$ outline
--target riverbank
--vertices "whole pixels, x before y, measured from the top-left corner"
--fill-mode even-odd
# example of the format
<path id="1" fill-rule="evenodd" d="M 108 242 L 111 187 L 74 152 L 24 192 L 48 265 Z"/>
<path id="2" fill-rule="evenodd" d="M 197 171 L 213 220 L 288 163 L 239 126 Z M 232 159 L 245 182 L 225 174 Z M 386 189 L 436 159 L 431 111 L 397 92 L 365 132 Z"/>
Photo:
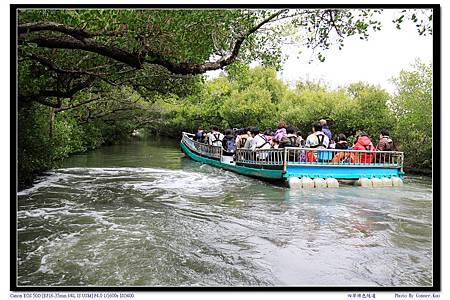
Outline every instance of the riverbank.
<path id="1" fill-rule="evenodd" d="M 423 176 L 432 177 L 433 173 L 432 169 L 424 169 L 409 167 L 404 167 L 404 170 L 407 175 L 419 175 Z"/>

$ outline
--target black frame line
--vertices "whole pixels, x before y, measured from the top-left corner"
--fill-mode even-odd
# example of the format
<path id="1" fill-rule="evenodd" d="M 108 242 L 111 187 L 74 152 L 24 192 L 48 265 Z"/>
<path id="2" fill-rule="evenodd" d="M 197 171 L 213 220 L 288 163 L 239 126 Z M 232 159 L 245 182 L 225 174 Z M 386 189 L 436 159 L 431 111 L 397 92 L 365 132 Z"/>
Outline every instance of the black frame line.
<path id="1" fill-rule="evenodd" d="M 408 291 L 421 292 L 441 292 L 441 202 L 441 138 L 433 142 L 433 156 L 432 179 L 433 201 L 432 205 L 433 215 L 432 251 L 433 285 L 428 287 L 420 286 L 301 286 L 276 286 L 266 287 L 244 286 L 240 287 L 232 286 L 209 286 L 201 287 L 179 286 L 43 286 L 18 286 L 17 281 L 17 256 L 18 252 L 17 245 L 17 162 L 17 49 L 17 11 L 21 9 L 140 9 L 232 9 L 253 8 L 257 9 L 304 8 L 381 9 L 433 9 L 433 105 L 433 136 L 441 137 L 440 127 L 441 122 L 441 4 L 431 4 L 292 4 L 207 4 L 161 4 L 157 5 L 143 4 L 10 4 L 10 123 L 10 160 L 10 177 L 11 183 L 10 198 L 10 290 L 20 292 L 111 292 L 115 291 L 128 292 L 173 291 L 269 291 L 278 292 L 282 291 L 329 292 L 404 292 Z"/>

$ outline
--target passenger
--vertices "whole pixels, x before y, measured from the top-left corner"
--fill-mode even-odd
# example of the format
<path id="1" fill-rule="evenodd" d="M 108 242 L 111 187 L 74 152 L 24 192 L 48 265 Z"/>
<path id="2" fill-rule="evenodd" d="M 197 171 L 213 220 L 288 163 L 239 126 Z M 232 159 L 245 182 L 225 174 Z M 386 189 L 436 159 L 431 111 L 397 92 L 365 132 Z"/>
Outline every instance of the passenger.
<path id="1" fill-rule="evenodd" d="M 301 141 L 296 134 L 296 130 L 293 126 L 288 126 L 286 129 L 287 134 L 283 137 L 281 141 L 280 140 L 279 148 L 292 147 L 298 147 L 301 145 Z M 292 149 L 288 150 L 288 161 L 292 162 L 296 162 L 300 161 L 299 156 L 300 158 L 300 152 L 297 150 Z"/>
<path id="2" fill-rule="evenodd" d="M 233 132 L 234 131 L 230 129 L 226 129 L 224 132 L 225 135 L 224 136 L 222 141 L 223 153 L 224 156 L 233 156 L 236 150 L 236 141 Z"/>
<path id="3" fill-rule="evenodd" d="M 307 154 L 306 150 L 300 150 L 299 152 L 298 161 L 301 162 L 306 162 L 307 160 Z M 297 139 L 300 145 L 299 147 L 302 148 L 304 148 L 306 143 L 305 139 L 302 138 L 301 133 L 300 131 L 297 131 Z"/>
<path id="4" fill-rule="evenodd" d="M 352 148 L 354 150 L 358 150 L 375 151 L 375 148 L 372 143 L 369 136 L 365 132 L 361 131 L 355 143 Z M 369 163 L 373 162 L 374 154 L 364 153 L 358 153 L 360 154 L 355 154 L 355 162 L 365 163 Z"/>
<path id="5" fill-rule="evenodd" d="M 337 137 L 337 141 L 335 147 L 335 149 L 344 150 L 348 150 L 349 148 L 346 136 L 342 133 L 339 133 Z"/>
<path id="6" fill-rule="evenodd" d="M 313 133 L 308 136 L 306 140 L 305 147 L 309 148 L 313 148 L 324 149 L 328 148 L 330 140 L 329 140 L 328 136 L 323 133 L 325 132 L 322 132 L 322 124 L 315 122 L 312 127 Z"/>
<path id="7" fill-rule="evenodd" d="M 222 146 L 222 141 L 224 137 L 224 135 L 223 134 L 219 132 L 219 128 L 217 126 L 213 126 L 211 127 L 212 131 L 209 136 L 209 145 L 216 146 Z"/>
<path id="8" fill-rule="evenodd" d="M 380 134 L 378 142 L 376 148 L 376 150 L 381 151 L 393 151 L 395 150 L 393 142 L 389 135 L 389 131 L 385 129 L 380 130 Z"/>
<path id="9" fill-rule="evenodd" d="M 308 136 L 306 140 L 305 146 L 306 148 L 327 149 L 330 141 L 327 135 L 322 132 L 322 126 L 319 122 L 315 122 L 312 127 L 313 133 Z M 312 151 L 308 151 L 307 156 L 307 162 L 313 162 L 317 161 L 317 159 L 321 160 L 325 160 L 329 159 L 327 152 L 321 152 L 319 157 L 317 157 L 320 152 L 315 153 Z"/>
<path id="10" fill-rule="evenodd" d="M 241 128 L 239 129 L 238 129 L 235 131 L 236 137 L 235 139 L 236 147 L 239 148 L 238 145 L 239 140 L 241 135 L 242 135 L 243 131 L 243 129 Z"/>
<path id="11" fill-rule="evenodd" d="M 301 144 L 301 139 L 299 140 L 297 135 L 295 133 L 295 128 L 291 126 L 290 126 L 286 128 L 286 136 L 284 136 L 280 142 L 280 144 L 279 148 L 290 147 L 299 147 Z"/>
<path id="12" fill-rule="evenodd" d="M 202 127 L 199 127 L 196 134 L 195 135 L 193 139 L 195 141 L 203 143 L 204 141 L 204 131 Z"/>
<path id="13" fill-rule="evenodd" d="M 209 136 L 210 132 L 206 130 L 204 130 L 203 133 L 202 141 L 201 142 L 205 144 L 208 144 Z"/>
<path id="14" fill-rule="evenodd" d="M 298 138 L 299 143 L 300 141 L 300 146 L 298 147 L 305 147 L 305 142 L 307 142 L 303 139 L 300 131 L 296 131 L 298 132 L 296 133 Z"/>
<path id="15" fill-rule="evenodd" d="M 280 147 L 280 142 L 277 142 L 279 141 L 273 139 L 271 144 L 272 148 L 277 149 L 281 148 Z"/>
<path id="16" fill-rule="evenodd" d="M 248 132 L 248 130 L 247 128 L 243 128 L 238 131 L 238 134 L 236 138 L 236 147 L 239 148 L 245 148 L 247 141 L 251 140 L 251 136 Z M 249 146 L 248 148 L 245 149 L 249 149 Z"/>
<path id="17" fill-rule="evenodd" d="M 270 149 L 271 147 L 270 143 L 268 141 L 263 133 L 260 133 L 259 129 L 255 127 L 250 131 L 253 138 L 251 142 L 251 150 L 254 151 L 257 149 Z"/>
<path id="18" fill-rule="evenodd" d="M 275 133 L 273 140 L 279 143 L 280 143 L 283 137 L 287 135 L 286 130 L 286 126 L 285 122 L 280 121 L 278 125 L 278 128 Z"/>
<path id="19" fill-rule="evenodd" d="M 332 134 L 328 126 L 327 125 L 327 121 L 324 119 L 322 119 L 319 121 L 322 126 L 322 132 L 327 136 L 330 141 L 332 140 Z"/>
<path id="20" fill-rule="evenodd" d="M 355 154 L 351 152 L 345 151 L 336 151 L 332 160 L 332 163 L 342 164 L 346 164 L 354 162 L 355 158 Z M 341 133 L 337 135 L 337 141 L 335 145 L 335 149 L 340 150 L 347 150 L 351 149 L 348 144 L 347 138 L 346 138 L 345 134 Z"/>
<path id="21" fill-rule="evenodd" d="M 269 142 L 269 143 L 273 144 L 272 143 L 274 137 L 274 133 L 272 129 L 273 128 L 267 128 L 264 133 L 264 134 L 266 138 Z"/>
<path id="22" fill-rule="evenodd" d="M 358 135 L 358 137 L 355 143 L 352 148 L 354 150 L 363 150 L 372 151 L 375 149 L 368 134 L 363 131 Z"/>

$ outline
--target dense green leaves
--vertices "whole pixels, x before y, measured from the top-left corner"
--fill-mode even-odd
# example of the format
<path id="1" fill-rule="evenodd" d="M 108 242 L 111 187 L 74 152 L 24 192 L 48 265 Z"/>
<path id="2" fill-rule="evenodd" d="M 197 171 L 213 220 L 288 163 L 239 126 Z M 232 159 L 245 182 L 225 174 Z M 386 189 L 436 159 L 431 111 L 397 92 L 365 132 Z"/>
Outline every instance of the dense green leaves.
<path id="1" fill-rule="evenodd" d="M 193 130 L 198 126 L 218 125 L 223 128 L 253 125 L 263 128 L 274 127 L 280 119 L 298 127 L 304 136 L 308 134 L 312 122 L 324 117 L 329 121 L 334 133 L 343 132 L 350 136 L 362 128 L 375 137 L 380 128 L 392 129 L 404 148 L 412 153 L 415 146 L 409 147 L 409 140 L 420 140 L 431 146 L 430 120 L 418 112 L 429 110 L 428 99 L 416 104 L 416 99 L 426 99 L 431 92 L 427 82 L 420 81 L 429 74 L 411 76 L 406 71 L 397 79 L 398 95 L 394 100 L 381 89 L 362 83 L 354 84 L 345 89 L 333 90 L 319 84 L 304 82 L 292 89 L 275 77 L 284 62 L 282 47 L 285 43 L 292 43 L 313 49 L 319 60 L 325 60 L 325 50 L 333 46 L 342 48 L 346 38 L 354 35 L 366 40 L 371 32 L 381 30 L 381 25 L 377 19 L 381 10 L 319 9 L 50 9 L 19 9 L 18 14 L 18 69 L 19 179 L 22 184 L 30 183 L 33 174 L 51 168 L 60 160 L 73 153 L 85 151 L 129 136 L 134 129 L 145 128 L 153 132 L 176 135 L 182 130 Z M 406 11 L 395 21 L 399 24 L 406 20 L 416 23 L 420 34 L 431 33 L 431 11 Z M 428 154 L 430 147 L 414 154 L 412 161 L 429 166 Z M 204 71 L 223 69 L 227 73 L 211 81 L 205 81 Z M 249 65 L 256 62 L 262 67 L 250 69 Z M 401 131 L 408 127 L 415 128 L 410 133 Z"/>
<path id="2" fill-rule="evenodd" d="M 283 120 L 297 127 L 305 136 L 310 133 L 312 123 L 322 118 L 328 120 L 336 134 L 341 132 L 350 136 L 355 134 L 357 130 L 364 130 L 375 137 L 381 128 L 392 128 L 394 123 L 393 115 L 386 105 L 389 99 L 387 92 L 376 87 L 361 83 L 353 84 L 346 89 L 332 90 L 318 84 L 308 83 L 299 83 L 295 89 L 291 89 L 281 80 L 277 79 L 274 70 L 261 67 L 250 69 L 243 69 L 240 73 L 229 76 L 222 75 L 214 80 L 206 82 L 201 96 L 197 97 L 195 102 L 180 98 L 163 107 L 167 113 L 167 119 L 173 128 L 180 130 L 193 130 L 197 126 L 216 124 L 229 127 L 259 126 L 262 130 L 269 127 L 274 128 L 279 121 Z"/>
<path id="3" fill-rule="evenodd" d="M 407 71 L 402 71 L 399 76 L 393 79 L 397 89 L 395 97 L 393 97 L 391 105 L 396 114 L 397 121 L 396 130 L 400 142 L 403 146 L 403 149 L 408 157 L 420 168 L 431 168 L 432 162 L 432 89 L 432 66 L 420 62 L 416 62 L 412 69 Z"/>

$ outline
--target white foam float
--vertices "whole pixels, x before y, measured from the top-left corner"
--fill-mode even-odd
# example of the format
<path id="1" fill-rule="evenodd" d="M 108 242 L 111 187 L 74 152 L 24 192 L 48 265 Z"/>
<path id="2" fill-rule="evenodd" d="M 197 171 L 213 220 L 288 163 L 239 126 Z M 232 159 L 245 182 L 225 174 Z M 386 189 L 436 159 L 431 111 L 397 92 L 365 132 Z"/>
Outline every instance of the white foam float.
<path id="1" fill-rule="evenodd" d="M 314 185 L 314 187 L 317 188 L 326 188 L 327 186 L 327 185 L 324 179 L 322 178 L 315 178 L 313 179 Z"/>
<path id="2" fill-rule="evenodd" d="M 325 179 L 326 185 L 329 188 L 335 188 L 339 187 L 339 181 L 338 183 L 337 179 L 333 178 L 327 178 Z"/>
<path id="3" fill-rule="evenodd" d="M 314 182 L 311 178 L 305 177 L 304 177 L 301 179 L 302 183 L 302 187 L 305 188 L 314 188 Z"/>
<path id="4" fill-rule="evenodd" d="M 302 180 L 300 178 L 296 177 L 289 177 L 288 180 L 288 184 L 290 188 L 302 188 Z"/>
<path id="5" fill-rule="evenodd" d="M 371 182 L 373 187 L 382 187 L 383 185 L 382 180 L 379 178 L 371 178 Z"/>
<path id="6" fill-rule="evenodd" d="M 402 186 L 403 184 L 403 182 L 401 178 L 397 177 L 392 177 L 391 179 L 393 187 L 394 186 Z"/>
<path id="7" fill-rule="evenodd" d="M 384 177 L 382 178 L 381 179 L 382 183 L 384 187 L 388 187 L 393 185 L 391 179 L 389 178 Z"/>
<path id="8" fill-rule="evenodd" d="M 356 181 L 355 180 L 355 185 L 365 187 L 372 187 L 372 181 L 370 179 L 366 178 L 361 178 Z"/>

